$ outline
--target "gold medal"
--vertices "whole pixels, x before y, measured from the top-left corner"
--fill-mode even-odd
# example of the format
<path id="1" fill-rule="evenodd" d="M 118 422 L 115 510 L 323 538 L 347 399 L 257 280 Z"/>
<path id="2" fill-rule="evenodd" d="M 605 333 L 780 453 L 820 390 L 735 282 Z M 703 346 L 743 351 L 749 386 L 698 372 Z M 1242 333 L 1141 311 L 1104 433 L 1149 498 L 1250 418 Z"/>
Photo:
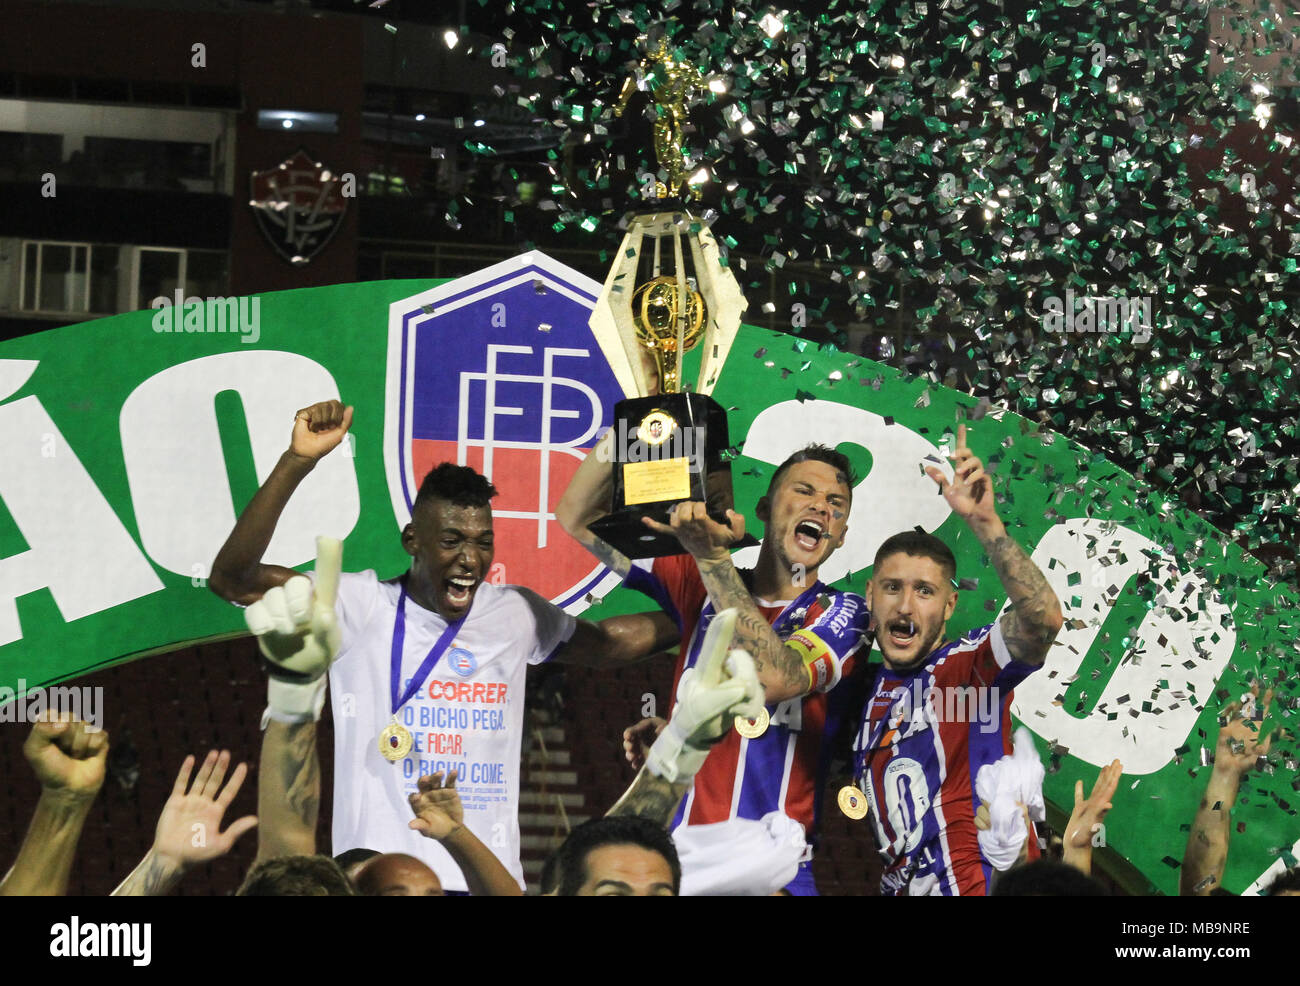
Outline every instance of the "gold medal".
<path id="1" fill-rule="evenodd" d="M 395 716 L 392 721 L 381 733 L 379 739 L 379 748 L 382 755 L 391 762 L 396 762 L 404 758 L 410 751 L 413 745 L 413 738 L 411 732 L 397 721 Z"/>
<path id="2" fill-rule="evenodd" d="M 759 716 L 755 719 L 751 720 L 742 716 L 736 716 L 734 724 L 736 730 L 741 736 L 751 739 L 757 738 L 765 733 L 770 723 L 770 717 L 766 708 L 761 708 Z"/>
<path id="3" fill-rule="evenodd" d="M 868 810 L 866 798 L 862 791 L 854 785 L 845 785 L 838 793 L 838 803 L 841 810 L 848 818 L 855 820 L 860 820 L 866 816 Z"/>

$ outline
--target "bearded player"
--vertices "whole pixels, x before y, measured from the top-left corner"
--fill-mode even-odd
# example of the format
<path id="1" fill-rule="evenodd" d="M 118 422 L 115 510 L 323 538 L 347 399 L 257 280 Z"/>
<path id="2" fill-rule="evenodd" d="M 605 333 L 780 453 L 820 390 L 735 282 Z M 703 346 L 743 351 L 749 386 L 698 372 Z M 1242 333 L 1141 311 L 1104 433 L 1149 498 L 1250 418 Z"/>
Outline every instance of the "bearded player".
<path id="1" fill-rule="evenodd" d="M 522 884 L 517 807 L 526 666 L 552 660 L 599 665 L 641 658 L 672 644 L 676 628 L 663 616 L 616 617 L 598 624 L 577 620 L 526 588 L 484 582 L 493 560 L 492 483 L 470 468 L 443 463 L 425 477 L 400 541 L 412 564 L 401 578 L 383 581 L 372 571 L 331 576 L 328 565 L 318 561 L 316 588 L 295 570 L 260 562 L 285 504 L 317 461 L 338 446 L 351 426 L 353 409 L 331 400 L 297 412 L 290 445 L 240 517 L 213 564 L 210 588 L 227 600 L 249 606 L 249 623 L 271 661 L 267 719 L 292 742 L 306 746 L 288 759 L 316 768 L 315 723 L 322 711 L 328 670 L 335 725 L 333 851 L 363 846 L 386 852 L 403 852 L 429 863 L 447 890 L 465 891 L 467 882 L 444 847 L 409 830 L 407 800 L 422 775 L 456 772 L 468 827 Z M 294 782 L 287 785 L 286 804 L 294 808 Z M 339 566 L 336 541 L 332 569 Z"/>
<path id="2" fill-rule="evenodd" d="M 730 549 L 745 533 L 745 518 L 729 510 L 727 525 L 711 519 L 703 502 L 679 503 L 667 524 L 645 521 L 655 531 L 675 534 L 687 554 L 636 564 L 590 532 L 586 525 L 608 511 L 612 488 L 608 433 L 580 466 L 555 513 L 566 530 L 634 587 L 655 599 L 681 629 L 680 646 L 674 677 L 674 694 L 683 671 L 697 662 L 704 633 L 719 610 L 738 609 L 734 645 L 751 653 L 767 706 L 756 722 L 739 721 L 709 753 L 671 827 L 696 826 L 738 819 L 759 819 L 779 811 L 801 824 L 809 839 L 814 839 L 831 737 L 843 712 L 827 693 L 846 675 L 867 631 L 868 614 L 862 596 L 833 590 L 816 579 L 819 568 L 844 541 L 854 483 L 847 457 L 823 446 L 808 446 L 780 465 L 755 510 L 765 532 L 755 569 L 740 572 L 733 563 Z M 788 890 L 795 895 L 815 895 L 809 852 Z"/>
<path id="3" fill-rule="evenodd" d="M 958 642 L 945 643 L 945 629 L 957 603 L 955 557 L 941 539 L 917 530 L 889 538 L 878 551 L 866 595 L 884 664 L 865 709 L 855 746 L 858 784 L 863 788 L 885 869 L 881 890 L 887 895 L 983 895 L 988 893 L 993 867 L 981 852 L 975 820 L 980 805 L 973 784 L 980 767 L 1011 753 L 1010 708 L 1013 687 L 1042 665 L 1063 623 L 1061 604 L 1040 570 L 1010 537 L 997 515 L 991 481 L 966 443 L 965 425 L 959 427 L 952 482 L 937 468 L 926 469 L 951 507 L 973 531 L 1010 598 L 1010 610 L 996 623 L 974 631 Z"/>

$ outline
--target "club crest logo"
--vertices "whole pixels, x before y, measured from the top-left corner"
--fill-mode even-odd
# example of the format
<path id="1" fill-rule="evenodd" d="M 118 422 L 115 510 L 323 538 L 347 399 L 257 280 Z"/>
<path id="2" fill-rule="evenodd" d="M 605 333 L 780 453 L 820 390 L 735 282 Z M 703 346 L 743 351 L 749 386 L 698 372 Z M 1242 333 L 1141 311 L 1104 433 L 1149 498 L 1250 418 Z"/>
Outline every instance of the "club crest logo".
<path id="1" fill-rule="evenodd" d="M 668 440 L 676 429 L 676 421 L 672 416 L 661 410 L 655 410 L 648 414 L 640 423 L 637 430 L 637 439 L 649 445 L 654 446 L 660 445 Z"/>
<path id="2" fill-rule="evenodd" d="M 253 172 L 250 179 L 250 204 L 259 228 L 279 255 L 292 264 L 305 265 L 324 248 L 341 224 L 347 209 L 347 199 L 342 195 L 340 176 L 301 149 L 274 168 Z"/>
<path id="3" fill-rule="evenodd" d="M 499 491 L 493 505 L 496 550 L 493 581 L 526 586 L 574 614 L 586 608 L 588 593 L 604 594 L 618 581 L 567 534 L 554 519 L 554 510 L 577 467 L 612 418 L 613 405 L 624 396 L 588 325 L 600 284 L 538 252 L 531 252 L 400 301 L 390 306 L 385 425 L 385 466 L 398 527 L 407 524 L 420 482 L 433 466 L 445 461 L 471 466 L 487 476 Z"/>
<path id="4" fill-rule="evenodd" d="M 457 647 L 451 649 L 448 654 L 448 666 L 456 673 L 464 677 L 472 675 L 477 668 L 477 663 L 472 653 L 462 648 Z"/>

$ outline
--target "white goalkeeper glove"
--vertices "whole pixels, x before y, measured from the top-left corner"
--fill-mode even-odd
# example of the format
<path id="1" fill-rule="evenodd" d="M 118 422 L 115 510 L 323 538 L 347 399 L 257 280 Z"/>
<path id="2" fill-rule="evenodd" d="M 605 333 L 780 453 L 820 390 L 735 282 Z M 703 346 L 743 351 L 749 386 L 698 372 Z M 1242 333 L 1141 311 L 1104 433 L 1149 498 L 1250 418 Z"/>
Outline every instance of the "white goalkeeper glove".
<path id="1" fill-rule="evenodd" d="M 737 715 L 756 718 L 763 708 L 764 690 L 758 680 L 752 657 L 743 649 L 726 650 L 732 638 L 738 610 L 728 609 L 717 615 L 709 626 L 697 665 L 683 674 L 678 687 L 677 705 L 668 723 L 649 750 L 645 764 L 651 772 L 673 783 L 688 781 L 698 772 L 715 742 L 726 734 Z"/>
<path id="2" fill-rule="evenodd" d="M 323 708 L 327 680 L 326 673 L 339 650 L 341 638 L 334 610 L 341 567 L 342 545 L 338 539 L 317 537 L 316 585 L 307 576 L 295 576 L 282 585 L 268 590 L 261 599 L 245 609 L 245 619 L 250 631 L 256 636 L 269 673 L 267 718 L 289 723 L 317 721 Z"/>

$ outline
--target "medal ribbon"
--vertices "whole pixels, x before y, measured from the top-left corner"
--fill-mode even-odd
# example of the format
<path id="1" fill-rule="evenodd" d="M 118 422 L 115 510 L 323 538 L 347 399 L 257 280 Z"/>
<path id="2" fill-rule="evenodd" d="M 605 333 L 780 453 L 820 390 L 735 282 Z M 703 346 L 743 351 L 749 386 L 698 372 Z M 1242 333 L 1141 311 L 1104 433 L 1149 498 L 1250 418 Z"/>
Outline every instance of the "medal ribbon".
<path id="1" fill-rule="evenodd" d="M 868 763 L 875 751 L 889 745 L 895 745 L 899 735 L 899 729 L 889 729 L 889 722 L 896 697 L 889 705 L 877 724 L 872 725 L 870 712 L 879 698 L 885 694 L 878 683 L 872 695 L 868 700 L 865 707 L 868 726 L 868 737 L 861 750 L 857 752 L 855 759 L 855 778 L 860 784 L 867 775 Z M 901 680 L 891 690 L 910 685 L 910 681 Z"/>
<path id="2" fill-rule="evenodd" d="M 875 691 L 868 700 L 865 707 L 868 727 L 866 740 L 857 755 L 855 777 L 860 781 L 866 774 L 867 762 L 874 751 L 883 746 L 882 739 L 887 728 L 893 705 L 892 701 L 880 718 L 878 723 L 872 724 L 870 712 L 880 696 L 885 693 Z"/>
<path id="3" fill-rule="evenodd" d="M 802 608 L 806 611 L 816 597 L 826 588 L 824 584 L 818 581 L 787 606 L 773 623 L 772 627 L 777 636 L 784 641 L 787 635 L 787 631 L 793 632 L 790 627 L 794 614 Z"/>
<path id="4" fill-rule="evenodd" d="M 404 609 L 407 596 L 404 580 L 400 588 L 391 647 L 391 695 L 393 716 L 417 692 L 434 668 L 469 615 L 469 610 L 459 619 L 449 623 L 419 666 L 406 690 L 399 695 L 399 685 L 401 678 L 401 667 L 404 649 L 405 625 Z"/>

